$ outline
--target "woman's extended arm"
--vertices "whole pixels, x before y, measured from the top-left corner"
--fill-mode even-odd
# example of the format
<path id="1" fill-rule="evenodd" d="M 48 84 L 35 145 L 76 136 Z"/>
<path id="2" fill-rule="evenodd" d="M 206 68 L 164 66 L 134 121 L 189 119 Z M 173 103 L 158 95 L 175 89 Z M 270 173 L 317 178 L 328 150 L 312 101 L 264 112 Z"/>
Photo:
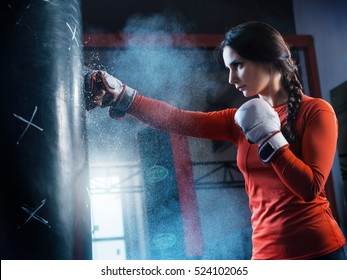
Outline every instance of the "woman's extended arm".
<path id="1" fill-rule="evenodd" d="M 240 131 L 238 126 L 234 123 L 234 115 L 237 109 L 228 109 L 212 112 L 201 112 L 181 110 L 164 102 L 149 98 L 141 95 L 137 95 L 131 107 L 127 113 L 139 120 L 155 128 L 166 131 L 179 134 L 196 137 L 217 140 L 223 140 L 235 142 L 236 137 L 238 137 Z"/>

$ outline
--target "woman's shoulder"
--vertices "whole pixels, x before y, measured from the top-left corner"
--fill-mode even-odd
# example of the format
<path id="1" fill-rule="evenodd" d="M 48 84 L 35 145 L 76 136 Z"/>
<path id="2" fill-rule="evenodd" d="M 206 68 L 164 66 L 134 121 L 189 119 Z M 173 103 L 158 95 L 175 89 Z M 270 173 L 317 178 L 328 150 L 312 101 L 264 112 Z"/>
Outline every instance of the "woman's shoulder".
<path id="1" fill-rule="evenodd" d="M 301 106 L 302 107 L 301 109 L 306 111 L 307 110 L 314 111 L 318 110 L 318 111 L 322 110 L 325 111 L 329 111 L 334 113 L 334 109 L 333 108 L 329 102 L 321 98 L 313 97 L 306 95 L 304 95 L 302 99 Z"/>

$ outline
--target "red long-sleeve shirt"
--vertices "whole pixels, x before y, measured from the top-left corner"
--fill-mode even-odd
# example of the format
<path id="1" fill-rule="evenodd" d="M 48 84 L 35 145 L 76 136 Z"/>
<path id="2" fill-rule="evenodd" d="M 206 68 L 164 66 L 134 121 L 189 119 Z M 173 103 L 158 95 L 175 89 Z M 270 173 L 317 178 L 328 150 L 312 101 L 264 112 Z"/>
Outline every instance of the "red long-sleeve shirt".
<path id="1" fill-rule="evenodd" d="M 198 112 L 181 110 L 166 103 L 138 95 L 128 113 L 141 121 L 158 129 L 194 137 L 228 141 L 233 143 L 238 147 L 237 164 L 245 179 L 245 186 L 249 199 L 249 205 L 252 215 L 251 222 L 253 230 L 252 237 L 252 259 L 308 259 L 329 253 L 343 246 L 345 239 L 330 210 L 324 187 L 332 166 L 336 148 L 337 136 L 337 120 L 331 105 L 321 99 L 304 96 L 295 123 L 295 128 L 297 135 L 297 141 L 279 155 L 269 164 L 263 164 L 258 157 L 258 146 L 248 142 L 241 130 L 234 120 L 235 108 L 211 112 Z M 286 104 L 274 108 L 280 118 L 282 123 L 286 116 Z"/>

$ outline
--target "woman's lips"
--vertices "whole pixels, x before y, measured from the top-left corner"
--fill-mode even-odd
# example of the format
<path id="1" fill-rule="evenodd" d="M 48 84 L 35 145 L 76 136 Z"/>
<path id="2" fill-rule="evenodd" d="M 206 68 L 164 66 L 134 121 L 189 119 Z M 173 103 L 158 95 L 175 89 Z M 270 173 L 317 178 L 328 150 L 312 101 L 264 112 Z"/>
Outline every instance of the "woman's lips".
<path id="1" fill-rule="evenodd" d="M 243 91 L 245 87 L 245 85 L 241 86 L 237 87 L 237 88 L 239 91 Z"/>

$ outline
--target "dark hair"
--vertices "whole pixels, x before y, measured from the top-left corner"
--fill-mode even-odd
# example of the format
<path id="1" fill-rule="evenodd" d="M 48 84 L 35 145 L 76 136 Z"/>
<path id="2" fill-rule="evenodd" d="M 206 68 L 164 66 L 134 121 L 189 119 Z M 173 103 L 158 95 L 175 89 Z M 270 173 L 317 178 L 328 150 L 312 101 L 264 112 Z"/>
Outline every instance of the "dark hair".
<path id="1" fill-rule="evenodd" d="M 303 89 L 297 66 L 292 58 L 290 50 L 280 33 L 274 28 L 268 24 L 260 22 L 246 22 L 230 29 L 226 34 L 218 49 L 222 51 L 225 46 L 229 46 L 241 56 L 245 59 L 270 65 L 276 68 L 282 75 L 282 83 L 288 93 L 287 112 L 286 122 L 282 130 L 282 131 L 289 143 L 295 140 L 294 120 L 297 114 L 303 94 Z"/>

